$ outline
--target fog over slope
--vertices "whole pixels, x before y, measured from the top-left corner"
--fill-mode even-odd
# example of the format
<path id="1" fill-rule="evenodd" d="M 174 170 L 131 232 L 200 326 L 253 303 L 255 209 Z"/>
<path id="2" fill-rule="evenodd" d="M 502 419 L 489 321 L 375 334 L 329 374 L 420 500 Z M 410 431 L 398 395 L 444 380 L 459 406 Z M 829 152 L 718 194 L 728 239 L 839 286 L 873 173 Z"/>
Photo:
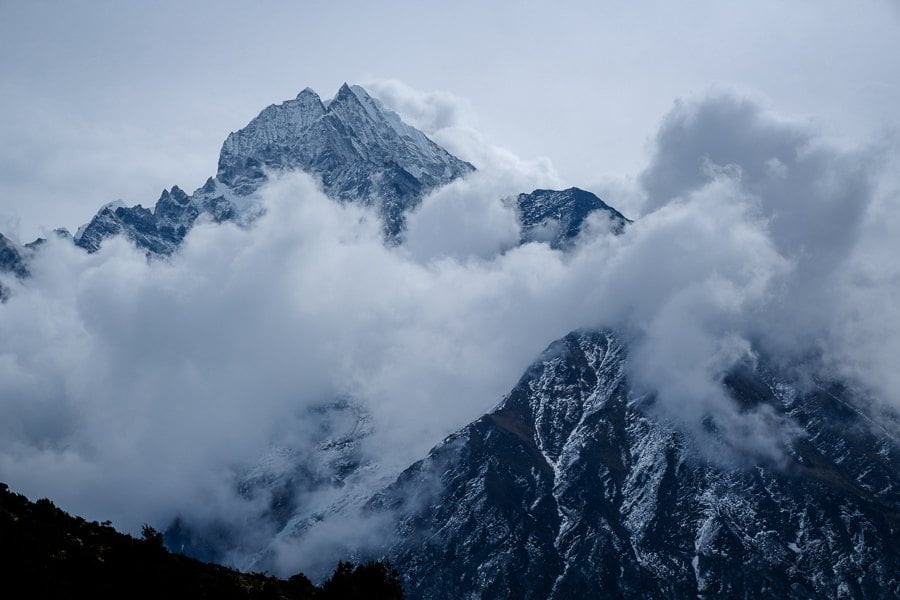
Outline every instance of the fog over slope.
<path id="1" fill-rule="evenodd" d="M 335 203 L 305 174 L 284 175 L 257 192 L 267 212 L 249 228 L 209 223 L 194 227 L 177 255 L 150 262 L 123 239 L 111 240 L 90 256 L 63 239 L 50 239 L 31 264 L 31 279 L 3 281 L 12 291 L 0 314 L 0 479 L 30 496 L 49 496 L 65 509 L 136 531 L 144 521 L 164 526 L 179 513 L 216 514 L 235 521 L 254 513 L 234 492 L 233 478 L 276 447 L 305 448 L 305 409 L 340 396 L 362 403 L 371 414 L 374 432 L 363 449 L 380 466 L 375 478 L 389 478 L 447 435 L 490 409 L 548 343 L 579 327 L 609 327 L 630 341 L 629 376 L 637 386 L 657 393 L 663 414 L 698 436 L 703 417 L 714 414 L 733 446 L 719 457 L 739 465 L 761 457 L 778 458 L 791 424 L 774 424 L 770 414 L 739 412 L 719 382 L 727 368 L 759 351 L 806 371 L 824 370 L 847 378 L 873 397 L 866 411 L 900 411 L 900 382 L 894 366 L 900 349 L 900 269 L 896 262 L 900 216 L 896 142 L 890 138 L 856 150 L 836 147 L 807 124 L 780 118 L 753 100 L 723 92 L 676 104 L 656 134 L 654 157 L 629 194 L 628 207 L 605 195 L 603 199 L 635 220 L 620 237 L 606 233 L 607 224 L 596 220 L 568 256 L 541 244 L 519 245 L 515 212 L 502 198 L 556 183 L 550 165 L 523 161 L 489 145 L 461 119 L 452 98 L 417 96 L 397 85 L 384 101 L 416 115 L 410 120 L 480 171 L 434 192 L 408 220 L 405 244 L 386 248 L 376 216 L 360 207 Z"/>

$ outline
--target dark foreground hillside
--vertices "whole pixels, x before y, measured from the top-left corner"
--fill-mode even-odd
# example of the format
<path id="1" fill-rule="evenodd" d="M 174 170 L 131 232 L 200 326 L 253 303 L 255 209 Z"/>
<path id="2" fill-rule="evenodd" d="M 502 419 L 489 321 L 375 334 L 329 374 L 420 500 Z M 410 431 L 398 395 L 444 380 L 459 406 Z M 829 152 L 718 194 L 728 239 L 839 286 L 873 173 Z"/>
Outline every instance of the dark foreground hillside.
<path id="1" fill-rule="evenodd" d="M 0 483 L 0 598 L 114 598 L 305 599 L 367 598 L 388 600 L 404 598 L 398 575 L 387 565 L 375 562 L 357 566 L 342 562 L 329 579 L 317 588 L 302 573 L 283 581 L 260 574 L 248 574 L 168 552 L 162 545 L 162 535 L 146 527 L 142 540 L 118 532 L 110 526 L 70 516 L 45 498 L 31 503 L 26 497 L 9 491 L 7 485 Z"/>

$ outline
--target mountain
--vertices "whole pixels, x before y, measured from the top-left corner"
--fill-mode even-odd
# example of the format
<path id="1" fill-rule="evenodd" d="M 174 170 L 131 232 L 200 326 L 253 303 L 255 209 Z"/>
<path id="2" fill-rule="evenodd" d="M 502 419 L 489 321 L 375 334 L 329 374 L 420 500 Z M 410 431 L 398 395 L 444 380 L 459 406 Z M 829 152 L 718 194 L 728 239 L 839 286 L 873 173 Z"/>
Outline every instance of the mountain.
<path id="1" fill-rule="evenodd" d="M 138 247 L 151 255 L 162 256 L 171 254 L 178 248 L 187 233 L 200 215 L 204 214 L 216 222 L 234 219 L 249 210 L 248 203 L 238 203 L 230 190 L 212 178 L 190 196 L 177 186 L 163 191 L 152 211 L 139 205 L 128 207 L 120 200 L 103 206 L 90 222 L 78 229 L 73 242 L 89 252 L 97 252 L 105 239 L 118 235 L 124 235 Z"/>
<path id="2" fill-rule="evenodd" d="M 552 248 L 569 249 L 581 231 L 587 217 L 597 210 L 605 217 L 610 231 L 620 235 L 630 221 L 595 195 L 589 192 L 573 187 L 562 191 L 539 189 L 527 194 L 520 194 L 516 199 L 516 206 L 521 228 L 521 243 L 534 242 L 548 242 Z"/>
<path id="3" fill-rule="evenodd" d="M 262 210 L 252 196 L 274 174 L 299 169 L 319 177 L 327 195 L 340 202 L 352 202 L 374 207 L 382 219 L 387 240 L 397 242 L 408 212 L 416 208 L 427 193 L 475 170 L 472 165 L 451 155 L 358 86 L 344 84 L 333 99 L 323 102 L 314 91 L 306 87 L 295 99 L 269 106 L 241 130 L 228 134 L 220 152 L 217 174 L 190 195 L 177 186 L 163 191 L 153 207 L 129 206 L 120 200 L 103 205 L 91 220 L 79 228 L 72 241 L 89 252 L 96 252 L 107 238 L 122 235 L 150 256 L 166 256 L 175 252 L 197 220 L 251 222 Z M 517 196 L 516 205 L 522 230 L 521 242 L 548 242 L 553 248 L 570 249 L 589 214 L 597 210 L 607 214 L 612 232 L 620 233 L 630 221 L 590 192 L 574 188 L 561 191 L 539 190 Z"/>
<path id="4" fill-rule="evenodd" d="M 494 410 L 447 439 L 368 503 L 369 511 L 395 519 L 397 536 L 382 552 L 407 575 L 410 597 L 417 598 L 730 597 L 816 597 L 900 598 L 900 441 L 859 411 L 860 398 L 838 382 L 819 380 L 803 385 L 771 366 L 743 366 L 730 373 L 724 382 L 732 397 L 744 407 L 766 405 L 798 428 L 782 465 L 750 456 L 743 464 L 710 460 L 691 439 L 654 412 L 654 398 L 633 391 L 625 374 L 626 347 L 610 332 L 577 331 L 552 344 Z M 436 490 L 423 499 L 422 490 Z"/>
<path id="5" fill-rule="evenodd" d="M 105 205 L 74 235 L 75 243 L 90 252 L 96 252 L 104 240 L 117 235 L 124 235 L 149 255 L 164 256 L 175 251 L 197 219 L 204 215 L 216 222 L 254 217 L 255 204 L 250 196 L 268 180 L 269 174 L 299 169 L 320 177 L 326 193 L 336 200 L 374 206 L 382 218 L 387 237 L 394 240 L 403 227 L 406 212 L 418 205 L 426 193 L 474 170 L 471 165 L 453 156 L 373 98 L 361 87 L 344 84 L 327 106 L 313 90 L 306 88 L 295 99 L 267 107 L 243 129 L 229 134 L 220 151 L 217 175 L 189 196 L 177 186 L 163 192 L 152 210 L 139 205 L 129 207 L 120 201 Z"/>
<path id="6" fill-rule="evenodd" d="M 27 258 L 28 248 L 19 246 L 1 234 L 0 235 L 0 272 L 5 273 L 9 273 L 17 277 L 24 277 L 28 276 Z"/>
<path id="7" fill-rule="evenodd" d="M 337 200 L 377 206 L 388 236 L 396 236 L 402 228 L 405 212 L 418 204 L 426 193 L 474 170 L 471 165 L 454 157 L 415 128 L 409 126 L 360 87 L 344 84 L 326 107 L 315 92 L 308 88 L 302 91 L 296 99 L 268 107 L 245 128 L 228 136 L 220 154 L 217 178 L 240 195 L 250 194 L 266 181 L 266 170 L 279 171 L 298 168 L 321 176 L 325 192 Z"/>
<path id="8" fill-rule="evenodd" d="M 250 222 L 259 212 L 251 196 L 268 180 L 269 174 L 300 169 L 320 176 L 326 192 L 335 200 L 376 206 L 384 221 L 389 241 L 400 231 L 406 212 L 416 207 L 426 193 L 474 170 L 471 165 L 454 157 L 357 86 L 343 85 L 333 100 L 324 102 L 308 87 L 292 100 L 266 108 L 244 128 L 229 135 L 222 146 L 217 175 L 190 195 L 177 186 L 162 192 L 152 209 L 117 201 L 103 206 L 91 221 L 78 229 L 72 242 L 89 252 L 97 252 L 106 239 L 122 235 L 150 256 L 165 256 L 176 252 L 197 219 Z M 310 410 L 307 419 L 315 439 L 308 440 L 315 451 L 309 455 L 292 448 L 273 448 L 258 463 L 238 473 L 233 484 L 239 495 L 257 507 L 247 522 L 255 525 L 252 535 L 242 525 L 215 520 L 179 518 L 165 530 L 166 545 L 203 560 L 225 561 L 227 556 L 252 556 L 264 551 L 272 535 L 290 535 L 312 525 L 331 505 L 335 496 L 352 494 L 363 501 L 372 489 L 370 481 L 378 466 L 369 463 L 363 447 L 372 425 L 359 404 L 343 399 L 326 401 Z M 549 241 L 555 248 L 570 248 L 589 212 L 605 211 L 618 233 L 628 221 L 590 192 L 573 188 L 564 191 L 540 190 L 518 196 L 517 206 L 523 229 L 522 241 L 540 241 L 537 230 L 556 232 Z M 27 260 L 32 250 L 9 244 L 8 262 L 19 277 L 27 276 Z"/>

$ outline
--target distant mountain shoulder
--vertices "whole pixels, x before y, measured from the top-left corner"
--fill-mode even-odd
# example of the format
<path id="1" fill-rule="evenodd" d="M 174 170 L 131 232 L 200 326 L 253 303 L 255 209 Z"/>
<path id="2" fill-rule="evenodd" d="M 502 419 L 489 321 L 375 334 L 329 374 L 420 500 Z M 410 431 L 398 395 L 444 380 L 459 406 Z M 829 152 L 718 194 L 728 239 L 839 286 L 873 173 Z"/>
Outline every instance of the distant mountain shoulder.
<path id="1" fill-rule="evenodd" d="M 315 92 L 308 88 L 302 91 L 296 99 L 268 107 L 245 128 L 228 136 L 219 158 L 217 178 L 240 195 L 250 194 L 266 181 L 266 172 L 299 169 L 321 176 L 326 194 L 338 200 L 375 206 L 383 219 L 386 233 L 395 237 L 402 228 L 405 212 L 417 205 L 426 193 L 474 170 L 472 165 L 455 157 L 429 139 L 420 131 L 404 123 L 397 114 L 387 109 L 361 87 L 344 84 L 326 107 Z"/>
<path id="2" fill-rule="evenodd" d="M 593 193 L 573 187 L 562 191 L 539 189 L 527 194 L 520 194 L 516 199 L 516 206 L 521 227 L 521 242 L 548 242 L 552 248 L 567 249 L 571 247 L 580 233 L 589 215 L 598 211 L 606 217 L 609 230 L 617 235 L 623 233 L 625 226 L 631 222 L 618 211 L 608 205 Z"/>

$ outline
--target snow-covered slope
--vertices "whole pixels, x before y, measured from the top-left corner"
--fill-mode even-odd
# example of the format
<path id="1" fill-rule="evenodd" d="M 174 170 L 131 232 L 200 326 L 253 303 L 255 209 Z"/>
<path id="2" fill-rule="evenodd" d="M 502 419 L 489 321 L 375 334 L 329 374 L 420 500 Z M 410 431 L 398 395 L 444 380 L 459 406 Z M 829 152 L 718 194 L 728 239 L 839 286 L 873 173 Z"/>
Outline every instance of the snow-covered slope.
<path id="1" fill-rule="evenodd" d="M 404 572 L 412 598 L 730 597 L 825 597 L 900 598 L 900 442 L 853 409 L 853 393 L 835 382 L 815 381 L 806 391 L 767 367 L 736 369 L 725 382 L 734 398 L 745 406 L 767 404 L 799 429 L 782 466 L 752 459 L 753 467 L 706 461 L 690 440 L 655 415 L 652 398 L 633 394 L 624 372 L 625 347 L 610 333 L 576 332 L 551 345 L 495 410 L 453 435 L 369 503 L 373 513 L 396 515 L 397 537 L 383 552 Z M 419 490 L 434 488 L 435 494 L 423 502 Z"/>
<path id="2" fill-rule="evenodd" d="M 596 212 L 605 217 L 608 230 L 618 234 L 622 233 L 626 225 L 632 222 L 592 193 L 574 187 L 560 191 L 539 189 L 527 194 L 520 194 L 516 199 L 516 206 L 521 228 L 521 242 L 548 242 L 552 248 L 567 249 L 572 245 L 579 234 L 588 216 Z"/>
<path id="3" fill-rule="evenodd" d="M 124 235 L 138 247 L 151 255 L 161 256 L 170 254 L 178 248 L 187 233 L 202 214 L 216 222 L 234 219 L 249 210 L 247 203 L 236 202 L 232 191 L 211 177 L 204 185 L 189 196 L 177 186 L 163 191 L 153 210 L 145 208 L 139 204 L 129 208 L 121 201 L 110 203 L 102 207 L 90 222 L 79 228 L 74 237 L 74 243 L 90 252 L 97 252 L 104 240 L 117 235 Z"/>
<path id="4" fill-rule="evenodd" d="M 244 129 L 229 135 L 223 146 L 219 161 L 217 178 L 241 195 L 250 193 L 266 181 L 266 170 L 302 169 L 321 176 L 326 193 L 339 200 L 375 205 L 381 213 L 387 234 L 394 237 L 402 228 L 404 212 L 417 205 L 425 193 L 473 170 L 471 165 L 458 159 L 430 140 L 421 132 L 403 123 L 399 117 L 369 96 L 363 88 L 344 84 L 326 107 L 312 90 L 306 89 L 294 100 L 268 107 Z"/>

